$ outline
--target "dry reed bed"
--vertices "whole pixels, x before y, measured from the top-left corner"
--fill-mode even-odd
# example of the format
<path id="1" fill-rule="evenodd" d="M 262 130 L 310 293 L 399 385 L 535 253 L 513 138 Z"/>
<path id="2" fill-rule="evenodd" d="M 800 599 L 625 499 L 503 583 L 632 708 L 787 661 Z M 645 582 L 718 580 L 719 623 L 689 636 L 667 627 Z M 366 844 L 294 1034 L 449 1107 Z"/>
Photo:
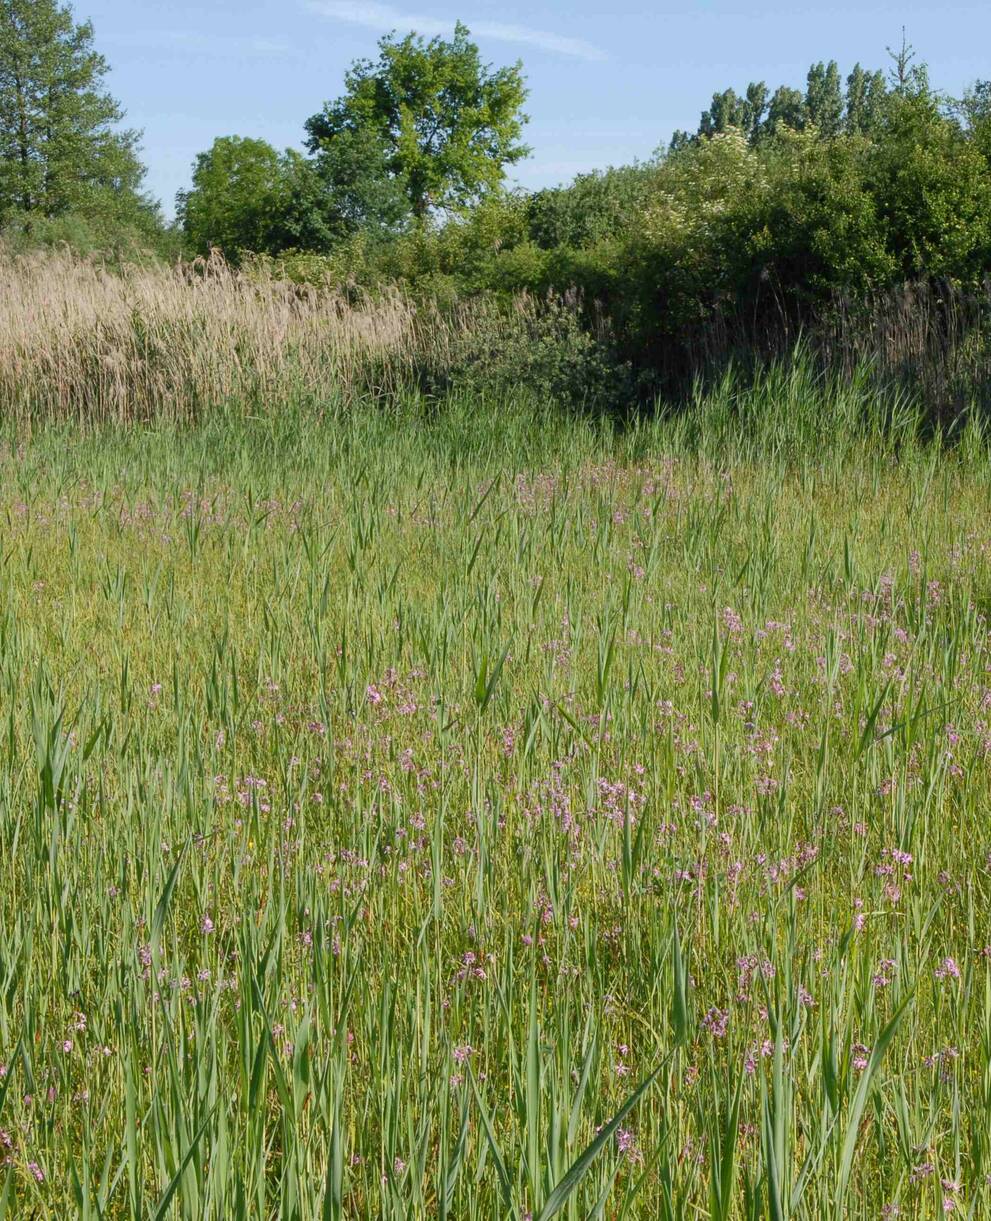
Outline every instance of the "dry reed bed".
<path id="1" fill-rule="evenodd" d="M 218 259 L 176 266 L 128 266 L 119 273 L 68 254 L 0 258 L 0 410 L 19 418 L 76 418 L 91 421 L 162 417 L 189 420 L 211 406 L 233 401 L 264 407 L 274 396 L 348 394 L 363 390 L 390 392 L 406 382 L 425 348 L 438 355 L 465 319 L 442 321 L 436 312 L 425 313 L 398 291 L 356 306 L 333 292 L 237 272 Z"/>

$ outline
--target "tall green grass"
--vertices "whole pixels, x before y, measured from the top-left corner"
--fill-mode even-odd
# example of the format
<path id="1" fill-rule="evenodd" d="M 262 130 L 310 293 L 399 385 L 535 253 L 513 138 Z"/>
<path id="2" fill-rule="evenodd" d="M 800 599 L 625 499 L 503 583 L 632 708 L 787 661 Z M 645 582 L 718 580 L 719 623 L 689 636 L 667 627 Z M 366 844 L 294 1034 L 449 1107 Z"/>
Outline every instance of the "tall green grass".
<path id="1" fill-rule="evenodd" d="M 911 412 L 783 368 L 746 390 L 730 382 L 680 416 L 619 426 L 454 395 L 441 405 L 210 414 L 196 425 L 48 426 L 8 436 L 0 462 L 0 1143 L 0 1211 L 5 1217 L 720 1218 L 984 1215 L 990 1207 L 991 972 L 989 787 L 988 460 L 979 436 L 952 450 L 926 439 Z"/>

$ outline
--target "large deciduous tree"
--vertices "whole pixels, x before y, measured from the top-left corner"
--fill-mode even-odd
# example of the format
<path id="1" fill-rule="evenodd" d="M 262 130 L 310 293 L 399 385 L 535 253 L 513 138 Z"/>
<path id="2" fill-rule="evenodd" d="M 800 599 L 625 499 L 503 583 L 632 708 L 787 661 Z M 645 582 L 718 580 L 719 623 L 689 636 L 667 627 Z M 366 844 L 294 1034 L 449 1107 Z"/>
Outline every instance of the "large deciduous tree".
<path id="1" fill-rule="evenodd" d="M 134 213 L 144 205 L 138 194 L 143 172 L 136 150 L 137 133 L 118 129 L 123 111 L 103 85 L 108 63 L 93 47 L 93 29 L 89 23 L 76 24 L 69 9 L 51 0 L 0 0 L 0 218 L 16 211 L 52 218 L 74 211 L 107 213 L 116 209 Z"/>
<path id="2" fill-rule="evenodd" d="M 363 157 L 361 145 L 349 140 L 334 145 L 332 164 L 338 176 L 329 175 L 327 166 L 290 148 L 281 154 L 265 140 L 232 136 L 218 138 L 194 163 L 191 188 L 177 194 L 177 216 L 188 247 L 204 255 L 214 247 L 235 262 L 246 252 L 276 254 L 292 249 L 325 252 L 359 228 L 373 230 L 402 216 L 403 204 L 394 186 L 383 181 L 371 148 Z"/>
<path id="3" fill-rule="evenodd" d="M 495 70 L 483 64 L 467 28 L 459 22 L 451 39 L 387 36 L 380 41 L 378 61 L 356 61 L 346 76 L 346 93 L 307 121 L 308 147 L 330 189 L 352 195 L 356 212 L 390 214 L 395 208 L 397 187 L 409 213 L 422 220 L 434 211 L 460 212 L 503 184 L 506 168 L 529 153 L 520 138 L 526 118 L 520 111 L 527 93 L 520 64 Z"/>
<path id="4" fill-rule="evenodd" d="M 242 250 L 261 251 L 270 248 L 272 231 L 285 209 L 287 191 L 285 163 L 277 150 L 264 140 L 229 136 L 216 139 L 210 149 L 198 155 L 193 169 L 192 188 L 177 195 L 177 215 L 188 242 L 202 254 L 215 246 L 232 258 Z"/>

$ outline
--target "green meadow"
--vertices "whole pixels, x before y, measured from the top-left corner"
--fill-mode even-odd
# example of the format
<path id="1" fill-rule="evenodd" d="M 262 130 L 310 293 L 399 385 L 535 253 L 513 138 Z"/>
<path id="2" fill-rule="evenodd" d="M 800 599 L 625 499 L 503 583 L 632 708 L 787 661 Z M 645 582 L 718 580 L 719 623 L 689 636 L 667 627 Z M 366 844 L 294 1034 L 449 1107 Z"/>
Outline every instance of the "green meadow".
<path id="1" fill-rule="evenodd" d="M 748 388 L 728 380 L 684 410 L 643 421 L 593 422 L 527 403 L 466 398 L 215 413 L 190 424 L 40 424 L 9 433 L 0 464 L 0 1143 L 0 1209 L 6 1217 L 597 1218 L 983 1216 L 991 1204 L 991 944 L 987 813 L 991 691 L 988 625 L 989 458 L 976 431 L 948 445 L 901 405 L 882 413 L 869 391 L 820 381 L 800 366 L 773 370 Z"/>

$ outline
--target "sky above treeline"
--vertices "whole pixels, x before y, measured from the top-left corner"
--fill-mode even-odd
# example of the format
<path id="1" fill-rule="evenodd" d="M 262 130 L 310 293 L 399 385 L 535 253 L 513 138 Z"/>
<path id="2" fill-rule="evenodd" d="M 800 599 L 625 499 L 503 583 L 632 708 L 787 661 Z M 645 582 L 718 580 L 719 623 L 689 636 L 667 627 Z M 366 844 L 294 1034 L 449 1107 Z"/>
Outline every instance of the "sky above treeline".
<path id="1" fill-rule="evenodd" d="M 530 91 L 526 139 L 533 149 L 530 159 L 515 169 L 515 181 L 529 189 L 570 180 L 576 173 L 646 158 L 678 128 L 693 128 L 714 91 L 732 85 L 741 91 L 749 80 L 801 85 L 811 61 L 836 59 L 845 75 L 857 60 L 867 67 L 887 67 L 886 47 L 900 44 L 902 25 L 937 87 L 956 95 L 975 80 L 991 77 L 991 0 L 956 2 L 844 0 L 826 5 L 807 0 L 696 0 L 656 5 L 628 0 L 575 0 L 568 4 L 539 0 L 399 0 L 394 4 L 339 0 L 177 0 L 167 5 L 152 0 L 75 0 L 76 17 L 94 22 L 97 45 L 111 63 L 110 87 L 127 111 L 127 125 L 142 128 L 148 188 L 171 216 L 176 191 L 189 183 L 192 161 L 220 135 L 260 136 L 280 148 L 301 145 L 303 120 L 342 92 L 344 74 L 352 59 L 375 56 L 377 39 L 390 30 L 449 35 L 457 18 L 467 24 L 488 62 L 497 65 L 523 60 Z"/>

